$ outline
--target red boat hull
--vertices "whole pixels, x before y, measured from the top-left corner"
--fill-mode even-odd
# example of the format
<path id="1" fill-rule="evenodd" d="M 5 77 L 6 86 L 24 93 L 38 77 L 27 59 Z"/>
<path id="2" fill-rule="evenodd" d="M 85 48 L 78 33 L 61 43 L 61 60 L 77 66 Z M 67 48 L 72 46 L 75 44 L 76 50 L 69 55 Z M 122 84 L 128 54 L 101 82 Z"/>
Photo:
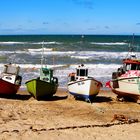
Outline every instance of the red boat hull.
<path id="1" fill-rule="evenodd" d="M 136 101 L 140 99 L 140 96 L 138 95 L 133 94 L 124 92 L 121 92 L 114 89 L 112 89 L 113 92 L 118 95 L 118 97 L 130 98 L 135 100 Z"/>
<path id="2" fill-rule="evenodd" d="M 16 94 L 20 86 L 21 85 L 16 85 L 9 82 L 5 81 L 1 79 L 0 80 L 0 95 L 9 95 Z"/>

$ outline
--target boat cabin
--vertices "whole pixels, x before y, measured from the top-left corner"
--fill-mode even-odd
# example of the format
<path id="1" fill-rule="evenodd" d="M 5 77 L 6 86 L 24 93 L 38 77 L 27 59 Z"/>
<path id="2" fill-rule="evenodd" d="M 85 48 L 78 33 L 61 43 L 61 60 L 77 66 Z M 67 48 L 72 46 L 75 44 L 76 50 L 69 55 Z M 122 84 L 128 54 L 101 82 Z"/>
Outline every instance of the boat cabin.
<path id="1" fill-rule="evenodd" d="M 16 75 L 20 74 L 19 73 L 20 67 L 13 64 L 8 64 L 4 65 L 4 68 L 3 73 L 11 74 Z"/>
<path id="2" fill-rule="evenodd" d="M 48 68 L 41 68 L 40 71 L 40 78 L 39 79 L 46 82 L 58 84 L 58 78 L 57 77 L 53 77 L 53 70 Z"/>
<path id="3" fill-rule="evenodd" d="M 17 79 L 18 76 L 19 78 L 19 73 L 20 67 L 14 64 L 6 64 L 5 66 L 4 64 L 4 69 L 1 75 L 1 78 L 6 81 L 11 83 L 15 84 L 15 83 Z"/>
<path id="4" fill-rule="evenodd" d="M 88 70 L 83 64 L 79 66 L 76 70 L 76 76 L 79 77 L 87 77 L 88 75 Z"/>
<path id="5" fill-rule="evenodd" d="M 53 75 L 53 70 L 48 68 L 41 68 L 40 71 L 40 80 L 46 81 L 47 82 L 51 82 Z"/>
<path id="6" fill-rule="evenodd" d="M 76 73 L 70 73 L 69 76 L 69 78 L 70 76 L 69 81 L 74 81 L 83 79 L 88 76 L 88 68 L 87 68 L 82 64 L 77 67 L 79 68 L 76 68 Z"/>
<path id="7" fill-rule="evenodd" d="M 125 71 L 132 70 L 140 70 L 140 60 L 134 59 L 124 59 L 123 62 L 123 67 Z"/>

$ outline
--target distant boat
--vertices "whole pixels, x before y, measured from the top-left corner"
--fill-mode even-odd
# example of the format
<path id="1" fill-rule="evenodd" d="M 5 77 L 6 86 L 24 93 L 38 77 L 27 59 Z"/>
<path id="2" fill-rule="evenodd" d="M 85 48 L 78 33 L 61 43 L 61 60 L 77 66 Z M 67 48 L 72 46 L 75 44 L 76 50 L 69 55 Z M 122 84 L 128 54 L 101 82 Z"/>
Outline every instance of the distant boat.
<path id="1" fill-rule="evenodd" d="M 86 68 L 83 64 L 77 67 L 79 68 L 76 68 L 76 73 L 70 73 L 69 76 L 68 89 L 69 93 L 73 95 L 76 98 L 81 98 L 85 100 L 90 102 L 90 101 L 94 99 L 94 97 L 99 93 L 101 86 L 102 88 L 102 83 L 96 80 L 92 77 L 89 77 L 88 74 L 88 68 Z"/>
<path id="2" fill-rule="evenodd" d="M 137 58 L 135 53 L 133 51 L 133 47 L 131 47 L 129 52 L 127 58 L 126 58 L 122 60 L 123 66 L 119 67 L 117 71 L 112 73 L 112 80 L 107 82 L 106 85 L 106 86 L 111 88 L 114 93 L 118 95 L 117 98 L 117 99 L 121 101 L 123 100 L 134 99 L 132 100 L 137 101 L 140 97 L 140 59 Z"/>
<path id="3" fill-rule="evenodd" d="M 7 64 L 5 65 L 4 66 L 4 71 L 1 73 L 0 78 L 0 95 L 11 95 L 16 94 L 21 85 L 22 78 L 19 74 L 20 67 L 15 64 Z"/>
<path id="4" fill-rule="evenodd" d="M 34 98 L 38 100 L 41 99 L 51 97 L 56 93 L 58 86 L 58 81 L 57 77 L 54 77 L 53 74 L 53 70 L 44 66 L 43 65 L 44 58 L 42 54 L 42 62 L 41 60 L 42 65 L 40 71 L 40 77 L 33 79 L 30 80 L 25 83 L 28 91 Z"/>

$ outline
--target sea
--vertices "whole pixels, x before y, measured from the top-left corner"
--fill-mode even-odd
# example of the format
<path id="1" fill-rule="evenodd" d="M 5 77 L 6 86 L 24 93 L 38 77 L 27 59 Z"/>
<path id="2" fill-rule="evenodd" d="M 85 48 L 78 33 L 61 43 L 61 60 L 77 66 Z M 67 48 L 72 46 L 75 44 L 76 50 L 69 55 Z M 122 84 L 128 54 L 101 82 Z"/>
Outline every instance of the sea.
<path id="1" fill-rule="evenodd" d="M 134 49 L 136 53 L 137 57 L 140 57 L 140 36 L 124 35 L 0 35 L 0 72 L 3 72 L 3 64 L 14 63 L 20 65 L 20 74 L 22 77 L 22 82 L 21 89 L 26 89 L 25 82 L 31 79 L 39 77 L 39 70 L 42 66 L 41 62 L 42 56 L 45 60 L 42 65 L 54 69 L 54 74 L 58 79 L 60 88 L 67 88 L 68 76 L 70 72 L 75 72 L 77 65 L 84 64 L 89 70 L 89 76 L 93 77 L 103 83 L 103 87 L 105 90 L 105 83 L 111 79 L 112 72 L 118 70 L 116 69 L 122 65 L 122 59 L 126 58 L 130 49 L 130 43 L 133 43 Z"/>

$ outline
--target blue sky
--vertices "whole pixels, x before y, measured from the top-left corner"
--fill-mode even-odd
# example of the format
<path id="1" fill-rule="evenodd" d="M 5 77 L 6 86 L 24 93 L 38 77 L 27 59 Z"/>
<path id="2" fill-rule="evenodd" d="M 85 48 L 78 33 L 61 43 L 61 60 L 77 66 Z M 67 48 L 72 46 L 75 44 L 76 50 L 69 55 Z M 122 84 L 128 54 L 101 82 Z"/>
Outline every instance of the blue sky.
<path id="1" fill-rule="evenodd" d="M 0 0 L 0 34 L 40 34 L 131 34 L 135 33 L 136 35 L 140 35 L 140 0 Z"/>

